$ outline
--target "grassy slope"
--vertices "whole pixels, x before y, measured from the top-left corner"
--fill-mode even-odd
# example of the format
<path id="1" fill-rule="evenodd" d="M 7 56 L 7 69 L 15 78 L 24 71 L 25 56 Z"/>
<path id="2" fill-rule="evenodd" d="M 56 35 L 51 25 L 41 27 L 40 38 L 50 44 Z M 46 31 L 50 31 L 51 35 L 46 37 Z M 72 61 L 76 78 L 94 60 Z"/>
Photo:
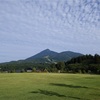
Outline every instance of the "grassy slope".
<path id="1" fill-rule="evenodd" d="M 98 75 L 92 75 L 74 74 L 59 74 L 41 73 L 23 73 L 17 74 L 19 73 L 14 73 L 12 74 L 0 74 L 0 100 L 100 100 L 100 76 Z"/>

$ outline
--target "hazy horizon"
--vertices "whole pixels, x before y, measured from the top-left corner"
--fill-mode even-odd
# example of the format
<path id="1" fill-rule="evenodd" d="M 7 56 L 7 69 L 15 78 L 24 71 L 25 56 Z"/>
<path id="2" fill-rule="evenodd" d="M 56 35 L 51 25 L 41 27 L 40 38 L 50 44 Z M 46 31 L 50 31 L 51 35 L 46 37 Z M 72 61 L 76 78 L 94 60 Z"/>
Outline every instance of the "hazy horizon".
<path id="1" fill-rule="evenodd" d="M 5 62 L 23 59 L 25 59 L 38 53 L 48 48 L 49 49 L 53 51 L 59 52 L 66 51 L 71 51 L 80 53 L 85 54 L 100 54 L 100 1 L 98 0 L 0 0 L 0 62 Z"/>

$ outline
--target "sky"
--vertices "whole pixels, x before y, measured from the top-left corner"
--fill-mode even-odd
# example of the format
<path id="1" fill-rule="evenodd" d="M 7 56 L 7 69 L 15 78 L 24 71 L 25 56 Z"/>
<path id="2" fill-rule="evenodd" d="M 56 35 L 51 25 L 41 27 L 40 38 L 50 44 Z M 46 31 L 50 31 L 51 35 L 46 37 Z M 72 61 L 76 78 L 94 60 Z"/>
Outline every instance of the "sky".
<path id="1" fill-rule="evenodd" d="M 49 49 L 53 51 L 59 52 L 66 51 L 71 51 L 80 53 L 85 54 L 100 54 L 100 0 L 0 0 L 0 62 L 5 62 L 23 59 L 25 59 L 38 53 L 43 50 L 48 48 Z"/>

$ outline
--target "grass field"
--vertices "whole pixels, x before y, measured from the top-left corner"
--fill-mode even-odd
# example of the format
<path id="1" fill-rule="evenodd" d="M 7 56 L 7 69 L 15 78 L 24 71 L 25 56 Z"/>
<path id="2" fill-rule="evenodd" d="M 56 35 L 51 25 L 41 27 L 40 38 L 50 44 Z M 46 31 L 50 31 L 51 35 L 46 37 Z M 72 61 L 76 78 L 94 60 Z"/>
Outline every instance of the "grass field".
<path id="1" fill-rule="evenodd" d="M 1 72 L 0 77 L 0 100 L 100 100 L 100 76 L 98 75 L 94 75 L 76 74 L 63 74 L 45 73 L 12 73 L 2 74 Z"/>

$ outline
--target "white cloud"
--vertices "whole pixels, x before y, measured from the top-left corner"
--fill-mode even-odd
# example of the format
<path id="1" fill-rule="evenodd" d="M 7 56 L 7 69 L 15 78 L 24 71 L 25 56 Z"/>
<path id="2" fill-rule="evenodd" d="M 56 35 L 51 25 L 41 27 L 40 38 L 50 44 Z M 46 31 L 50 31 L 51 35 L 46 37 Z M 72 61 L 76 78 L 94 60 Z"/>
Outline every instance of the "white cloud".
<path id="1" fill-rule="evenodd" d="M 96 53 L 100 53 L 99 45 L 100 43 L 100 15 L 99 6 L 100 8 L 100 3 L 96 2 L 93 3 L 91 0 L 89 2 L 84 0 L 80 1 L 81 0 L 60 0 L 62 1 L 56 0 L 15 0 L 17 1 L 11 0 L 0 0 L 0 50 L 1 56 L 0 61 L 2 62 L 5 57 L 5 61 L 16 59 L 26 58 L 37 53 L 42 50 L 46 48 L 50 48 L 50 49 L 58 51 L 69 50 L 75 51 L 83 53 L 92 53 L 92 54 Z"/>

